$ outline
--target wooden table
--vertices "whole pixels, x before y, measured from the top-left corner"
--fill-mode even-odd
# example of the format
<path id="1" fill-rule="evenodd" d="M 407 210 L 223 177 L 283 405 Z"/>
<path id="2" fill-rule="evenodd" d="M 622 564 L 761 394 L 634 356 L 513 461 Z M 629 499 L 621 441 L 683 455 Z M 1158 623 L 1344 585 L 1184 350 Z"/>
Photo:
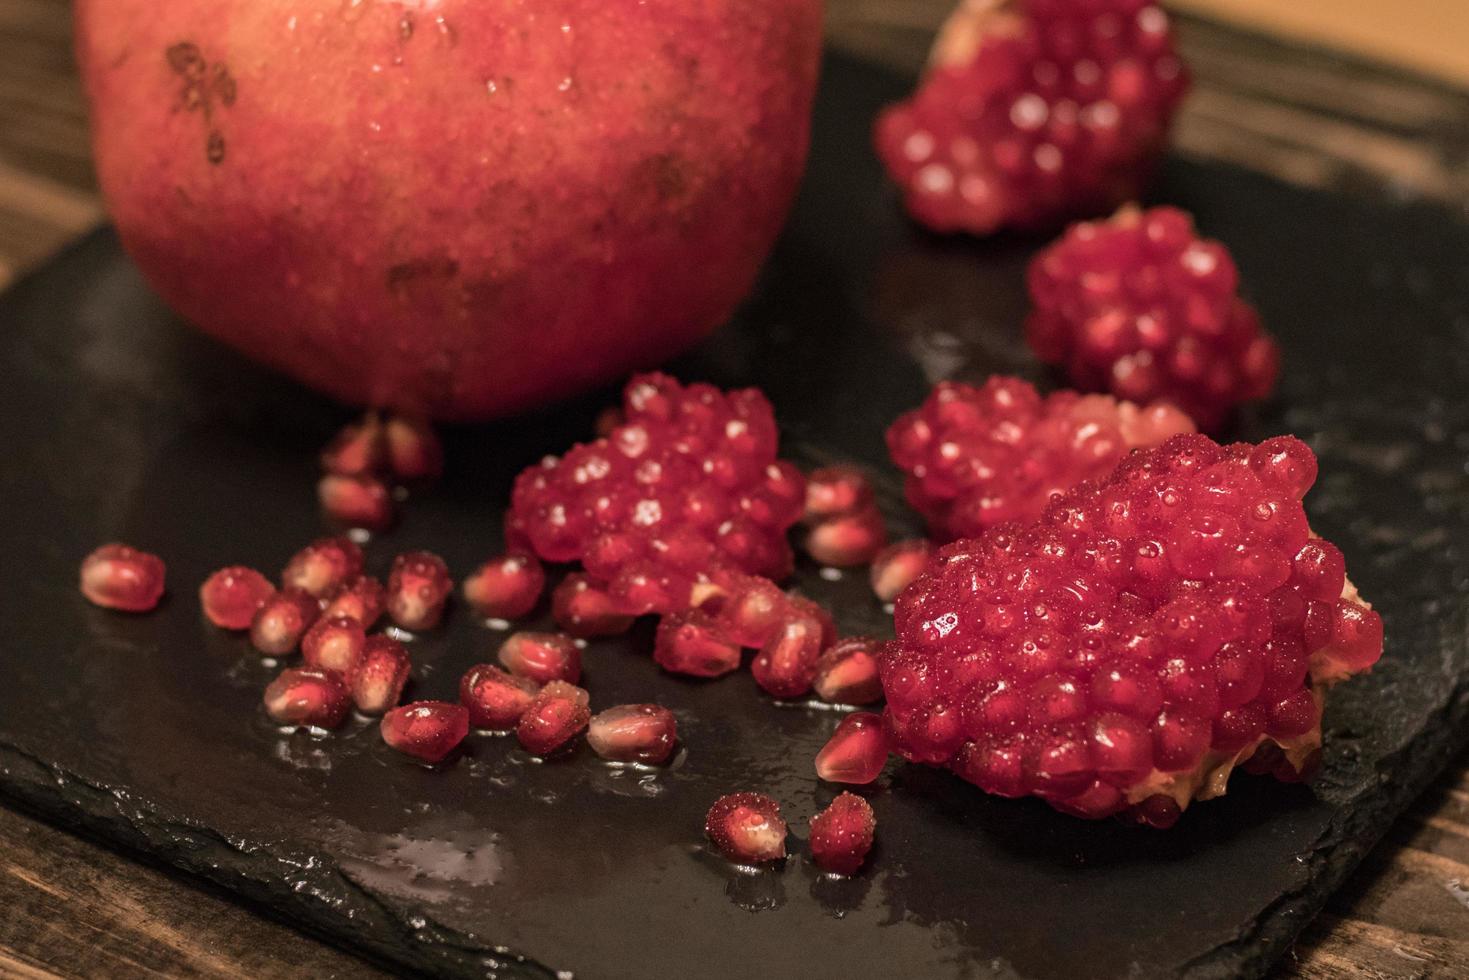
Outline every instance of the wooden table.
<path id="1" fill-rule="evenodd" d="M 1322 187 L 1349 186 L 1367 193 L 1414 194 L 1469 208 L 1469 93 L 1446 83 L 1277 43 L 1201 20 L 1183 24 L 1183 43 L 1198 82 L 1177 129 L 1179 152 L 1239 163 L 1296 183 Z M 236 904 L 228 896 L 0 808 L 0 976 L 374 976 L 379 969 Z M 1305 934 L 1279 970 L 1281 977 L 1469 977 L 1469 757 L 1468 752 L 1398 823 Z M 65 0 L 0 0 L 0 284 L 103 220 L 89 165 L 85 117 L 69 51 L 69 8 Z M 1384 55 L 1469 81 L 1469 17 L 1459 0 L 1301 0 L 1293 4 L 1255 0 L 1182 0 L 1180 7 L 1218 9 L 1237 19 L 1263 7 L 1277 26 L 1362 46 L 1380 37 Z M 875 59 L 912 64 L 950 0 L 829 0 L 832 42 Z M 1464 28 L 1457 42 L 1450 32 L 1404 30 L 1404 23 Z"/>

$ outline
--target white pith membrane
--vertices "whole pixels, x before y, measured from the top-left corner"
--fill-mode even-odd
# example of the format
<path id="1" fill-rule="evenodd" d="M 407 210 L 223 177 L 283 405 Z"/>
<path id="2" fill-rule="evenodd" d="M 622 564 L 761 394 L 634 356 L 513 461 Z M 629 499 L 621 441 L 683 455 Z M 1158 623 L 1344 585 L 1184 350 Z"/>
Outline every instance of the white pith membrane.
<path id="1" fill-rule="evenodd" d="M 1318 722 L 1311 731 L 1283 740 L 1264 735 L 1234 753 L 1206 752 L 1194 769 L 1180 772 L 1163 773 L 1156 769 L 1128 789 L 1124 797 L 1129 804 L 1137 805 L 1156 795 L 1171 798 L 1183 811 L 1192 800 L 1209 800 L 1225 794 L 1229 777 L 1236 766 L 1247 761 L 1267 744 L 1279 747 L 1284 759 L 1298 775 L 1304 775 L 1311 757 L 1323 747 L 1320 718 L 1327 689 L 1353 675 L 1333 655 L 1333 647 L 1328 645 L 1313 652 L 1309 660 L 1310 689 L 1317 706 Z M 1344 582 L 1340 598 L 1356 603 L 1369 610 L 1372 606 L 1361 597 L 1349 577 Z"/>

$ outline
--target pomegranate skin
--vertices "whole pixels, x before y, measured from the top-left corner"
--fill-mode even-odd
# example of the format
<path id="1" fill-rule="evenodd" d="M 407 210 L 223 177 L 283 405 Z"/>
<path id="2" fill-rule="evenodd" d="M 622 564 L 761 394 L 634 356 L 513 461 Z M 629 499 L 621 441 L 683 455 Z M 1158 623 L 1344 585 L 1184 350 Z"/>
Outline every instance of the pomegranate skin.
<path id="1" fill-rule="evenodd" d="M 139 0 L 78 0 L 77 51 L 90 104 L 98 175 L 123 244 L 155 289 L 178 313 L 237 349 L 343 401 L 444 418 L 478 419 L 507 413 L 663 361 L 721 323 L 746 294 L 784 219 L 805 161 L 820 46 L 821 0 L 653 0 L 636 4 L 558 0 L 526 5 L 447 0 L 431 5 L 305 0 L 228 0 L 160 5 Z"/>

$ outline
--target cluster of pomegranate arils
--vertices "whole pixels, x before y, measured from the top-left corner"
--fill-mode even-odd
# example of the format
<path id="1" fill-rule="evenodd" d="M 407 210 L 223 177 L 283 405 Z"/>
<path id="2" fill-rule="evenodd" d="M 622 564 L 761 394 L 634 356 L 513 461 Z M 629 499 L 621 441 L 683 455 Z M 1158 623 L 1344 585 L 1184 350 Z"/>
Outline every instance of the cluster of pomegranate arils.
<path id="1" fill-rule="evenodd" d="M 370 531 L 384 531 L 393 524 L 402 487 L 436 479 L 442 474 L 443 454 L 440 442 L 427 422 L 413 417 L 369 411 L 361 420 L 345 426 L 323 450 L 320 458 L 323 474 L 316 489 L 323 512 L 338 525 Z"/>

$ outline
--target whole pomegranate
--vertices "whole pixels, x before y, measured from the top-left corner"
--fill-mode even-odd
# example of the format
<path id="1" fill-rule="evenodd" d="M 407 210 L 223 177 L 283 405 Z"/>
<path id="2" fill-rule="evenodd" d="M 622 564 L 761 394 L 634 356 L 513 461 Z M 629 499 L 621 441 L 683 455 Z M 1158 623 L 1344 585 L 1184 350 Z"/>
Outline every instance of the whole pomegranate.
<path id="1" fill-rule="evenodd" d="M 77 0 L 77 54 L 90 100 L 98 174 L 124 245 L 162 298 L 204 331 L 338 399 L 466 420 L 502 414 L 658 362 L 712 330 L 745 295 L 785 216 L 804 162 L 820 42 L 821 0 L 541 0 L 513 3 L 442 0 Z"/>

